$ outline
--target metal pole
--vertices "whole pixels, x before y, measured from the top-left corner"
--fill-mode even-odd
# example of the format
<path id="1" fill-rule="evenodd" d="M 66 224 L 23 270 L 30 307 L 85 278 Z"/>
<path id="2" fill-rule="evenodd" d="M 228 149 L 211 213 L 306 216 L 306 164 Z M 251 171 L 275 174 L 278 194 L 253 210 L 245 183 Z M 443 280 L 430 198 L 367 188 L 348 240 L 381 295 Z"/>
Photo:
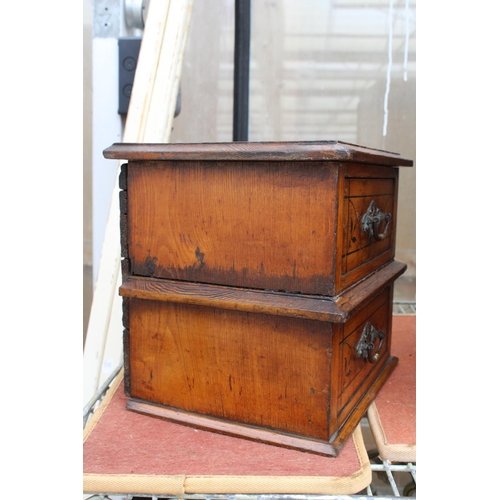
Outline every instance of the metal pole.
<path id="1" fill-rule="evenodd" d="M 233 141 L 248 141 L 249 103 L 249 81 L 250 47 L 251 7 L 251 0 L 235 0 L 235 36 L 234 59 L 234 76 L 233 99 Z"/>

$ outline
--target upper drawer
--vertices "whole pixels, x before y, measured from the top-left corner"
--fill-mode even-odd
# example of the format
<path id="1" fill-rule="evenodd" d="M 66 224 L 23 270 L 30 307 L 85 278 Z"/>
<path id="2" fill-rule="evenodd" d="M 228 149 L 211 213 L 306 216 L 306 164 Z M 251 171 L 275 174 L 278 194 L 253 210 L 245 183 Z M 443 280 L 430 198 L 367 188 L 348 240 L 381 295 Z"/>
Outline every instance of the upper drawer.
<path id="1" fill-rule="evenodd" d="M 317 295 L 335 296 L 392 259 L 394 254 L 398 166 L 411 166 L 413 162 L 397 154 L 336 141 L 244 142 L 177 144 L 115 144 L 103 151 L 106 158 L 130 161 L 120 180 L 121 240 L 125 274 L 219 285 Z M 376 218 L 378 211 L 391 213 L 392 219 L 386 232 L 384 224 L 372 223 L 372 238 L 360 229 L 366 210 Z"/>
<path id="2" fill-rule="evenodd" d="M 124 270 L 130 275 L 257 289 L 328 296 L 335 296 L 394 258 L 398 168 L 324 161 L 182 161 L 134 160 L 125 166 L 121 178 L 122 249 L 127 265 Z"/>
<path id="3" fill-rule="evenodd" d="M 337 275 L 337 290 L 341 290 L 353 284 L 394 258 L 396 221 L 397 209 L 398 171 L 394 169 L 375 167 L 368 168 L 364 167 L 354 168 L 350 166 L 346 170 L 343 193 L 342 208 L 339 217 L 341 221 L 342 235 L 339 268 Z"/>

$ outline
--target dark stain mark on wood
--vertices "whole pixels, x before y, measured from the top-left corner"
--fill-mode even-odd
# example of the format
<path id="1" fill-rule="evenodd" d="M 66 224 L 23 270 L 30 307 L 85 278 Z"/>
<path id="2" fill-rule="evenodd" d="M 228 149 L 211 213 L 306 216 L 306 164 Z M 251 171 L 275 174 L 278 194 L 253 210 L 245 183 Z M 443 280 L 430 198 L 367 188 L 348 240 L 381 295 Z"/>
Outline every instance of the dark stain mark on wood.
<path id="1" fill-rule="evenodd" d="M 200 267 L 202 267 L 205 265 L 204 260 L 204 253 L 201 252 L 198 246 L 195 251 L 195 254 L 196 258 L 200 264 Z"/>
<path id="2" fill-rule="evenodd" d="M 145 261 L 145 267 L 146 275 L 148 276 L 152 276 L 155 274 L 157 261 L 158 260 L 156 257 L 152 257 L 148 255 Z"/>

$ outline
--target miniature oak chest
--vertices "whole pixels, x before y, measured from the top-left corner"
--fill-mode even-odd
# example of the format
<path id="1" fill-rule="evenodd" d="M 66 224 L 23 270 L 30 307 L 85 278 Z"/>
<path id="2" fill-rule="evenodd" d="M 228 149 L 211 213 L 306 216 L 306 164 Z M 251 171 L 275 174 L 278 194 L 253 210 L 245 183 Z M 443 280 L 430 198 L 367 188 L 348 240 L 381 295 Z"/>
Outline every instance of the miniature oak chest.
<path id="1" fill-rule="evenodd" d="M 396 154 L 333 141 L 318 142 L 170 144 L 115 144 L 104 151 L 105 158 L 126 160 L 120 175 L 121 246 L 123 282 L 119 290 L 123 300 L 125 384 L 129 409 L 218 432 L 335 457 L 398 362 L 390 353 L 393 283 L 407 268 L 394 260 L 399 166 L 412 166 L 412 162 Z"/>

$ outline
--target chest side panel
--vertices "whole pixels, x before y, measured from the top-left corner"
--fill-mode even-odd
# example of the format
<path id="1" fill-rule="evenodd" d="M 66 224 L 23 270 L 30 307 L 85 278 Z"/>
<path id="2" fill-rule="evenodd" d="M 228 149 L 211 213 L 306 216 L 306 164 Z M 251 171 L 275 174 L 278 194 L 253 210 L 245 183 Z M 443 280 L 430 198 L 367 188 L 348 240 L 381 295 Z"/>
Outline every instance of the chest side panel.
<path id="1" fill-rule="evenodd" d="M 159 161 L 155 162 L 130 162 L 128 169 L 128 251 L 132 274 L 137 275 L 233 286 L 318 294 L 331 294 L 333 290 L 334 256 L 334 238 L 337 207 L 336 199 L 337 169 L 333 164 L 314 162 L 314 168 L 308 162 L 244 162 Z"/>
<path id="2" fill-rule="evenodd" d="M 130 299 L 130 333 L 129 337 L 130 393 L 132 397 L 195 413 L 296 434 L 328 439 L 328 416 L 332 346 L 332 331 L 330 323 L 308 320 L 238 312 L 186 304 Z"/>

